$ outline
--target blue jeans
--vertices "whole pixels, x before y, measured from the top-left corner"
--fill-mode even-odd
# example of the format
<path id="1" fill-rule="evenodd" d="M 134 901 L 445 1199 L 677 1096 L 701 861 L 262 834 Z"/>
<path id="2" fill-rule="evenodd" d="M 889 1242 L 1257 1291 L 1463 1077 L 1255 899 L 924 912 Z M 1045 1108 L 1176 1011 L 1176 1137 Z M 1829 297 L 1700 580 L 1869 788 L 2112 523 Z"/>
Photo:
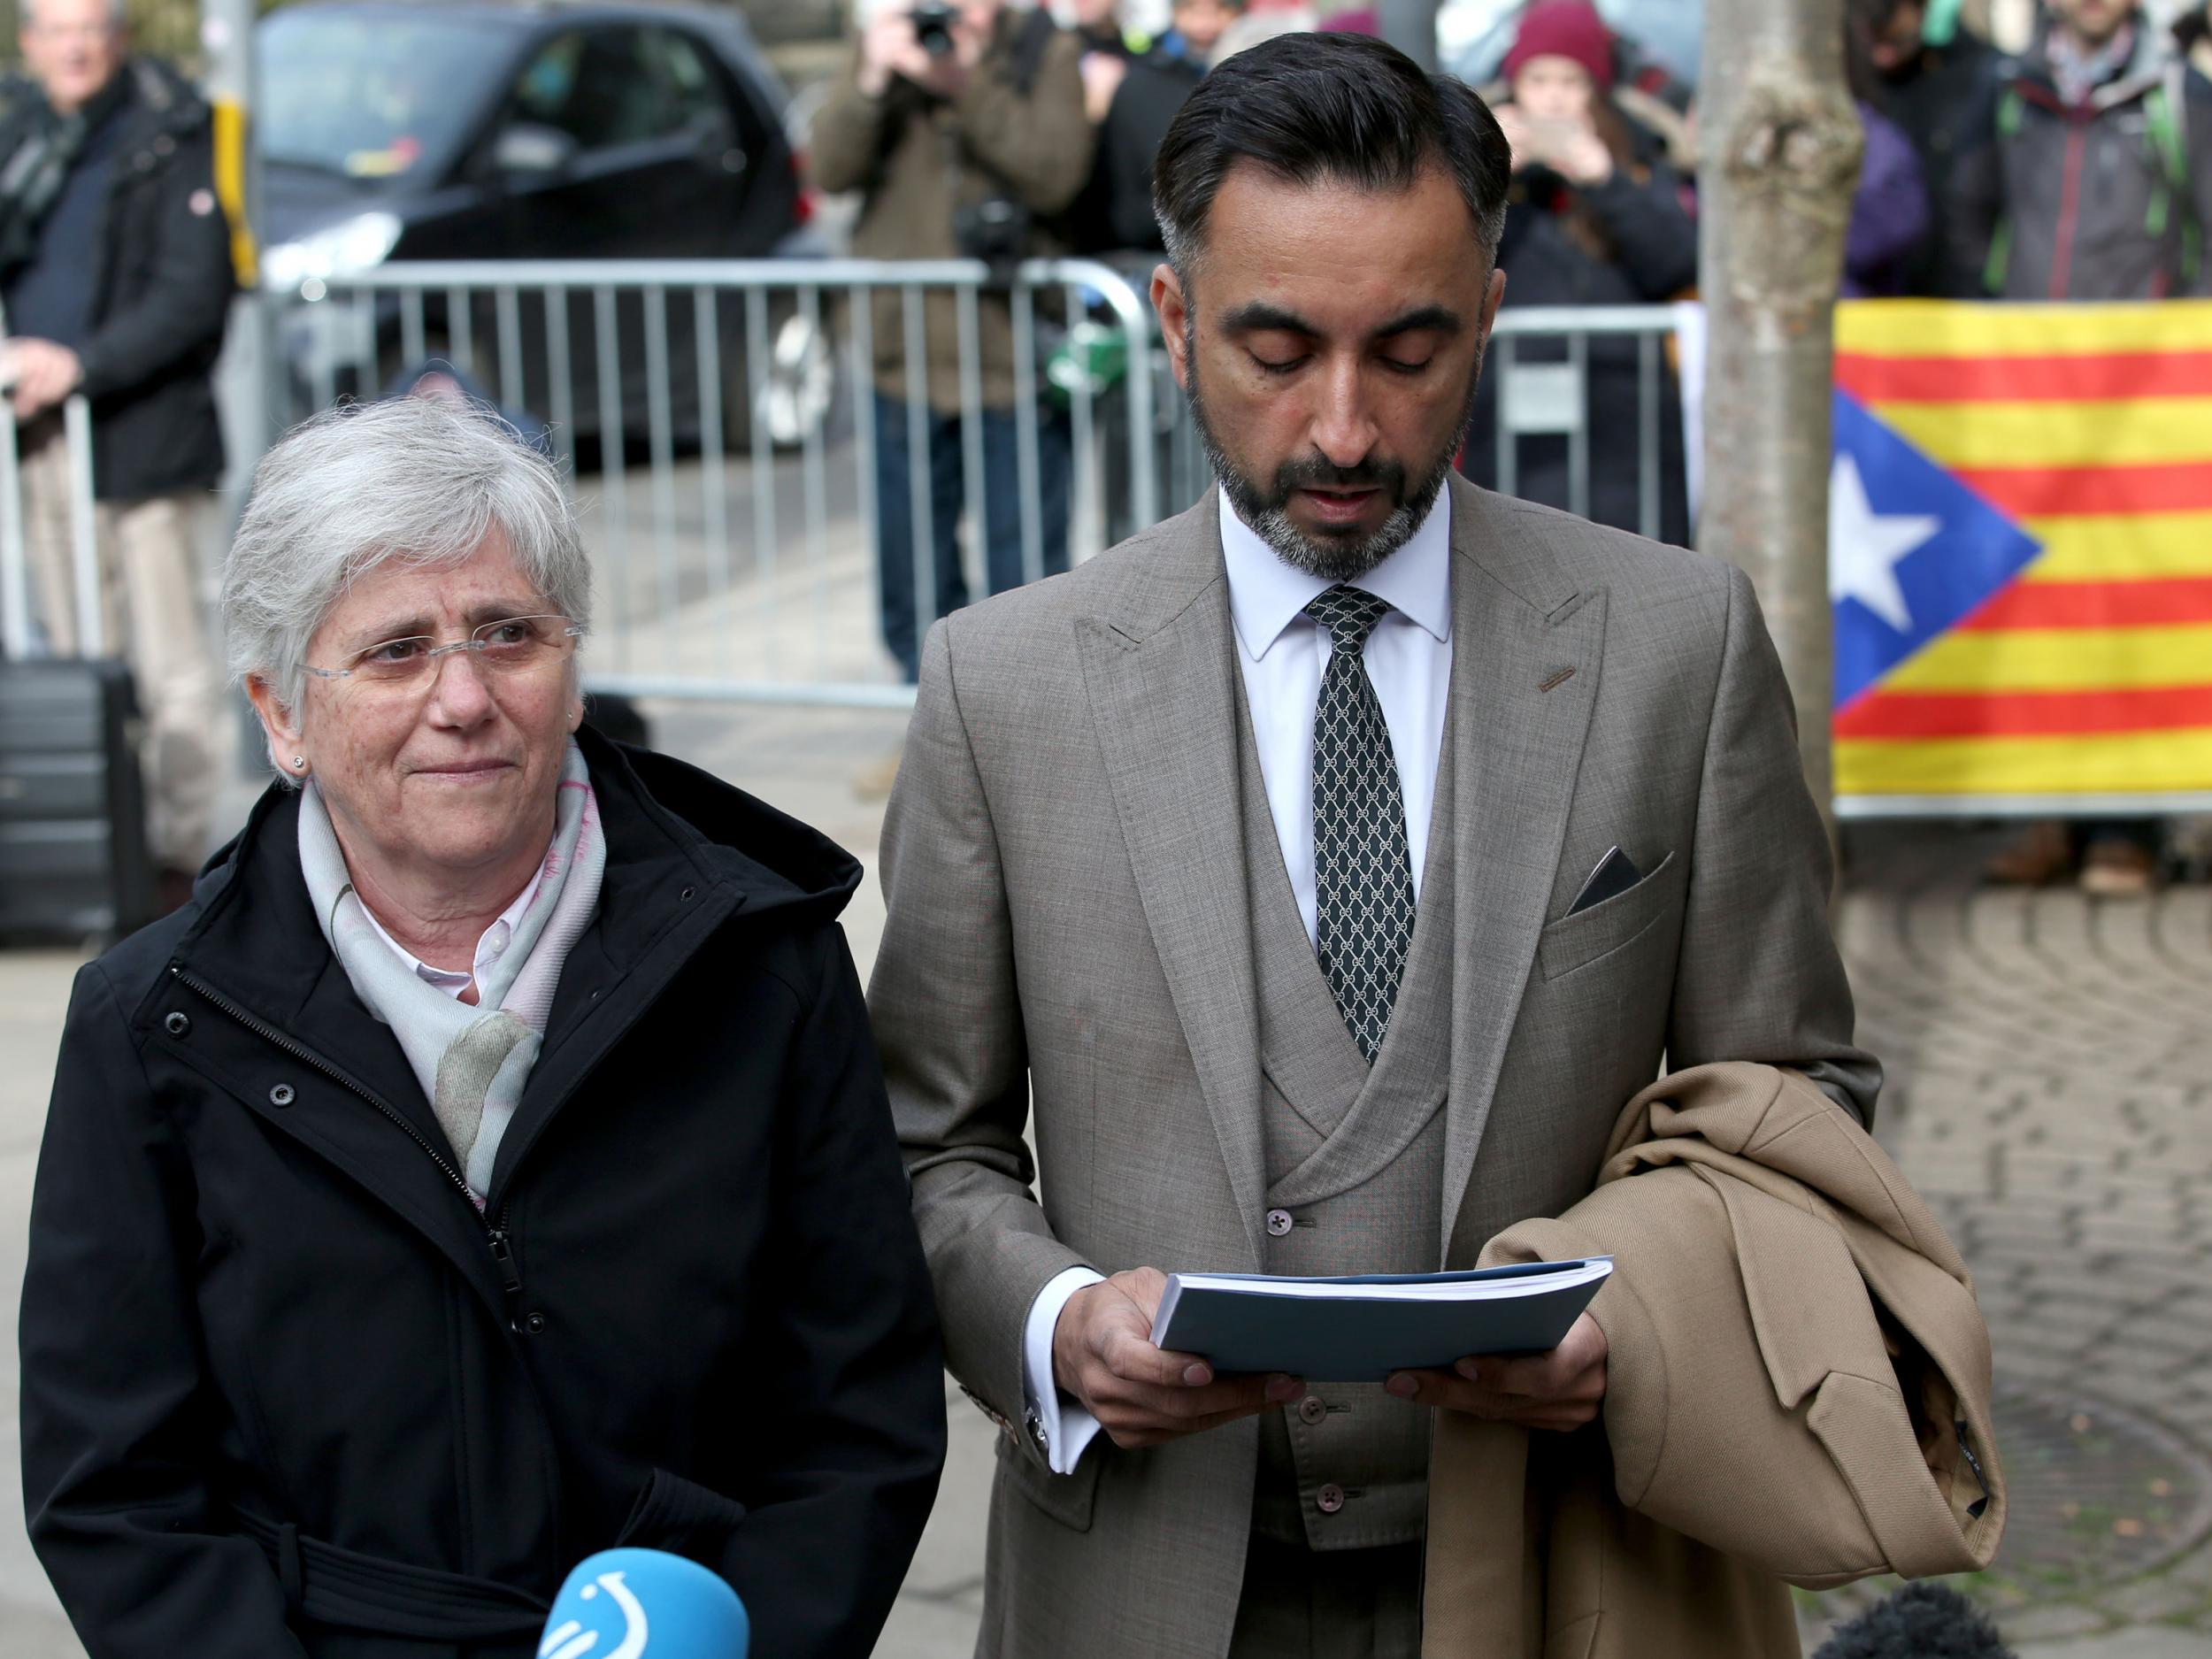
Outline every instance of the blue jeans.
<path id="1" fill-rule="evenodd" d="M 932 411 L 927 421 L 927 470 L 932 525 L 918 559 L 909 457 L 908 405 L 875 394 L 878 557 L 883 636 L 910 684 L 918 679 L 921 641 L 930 623 L 970 603 L 956 534 L 964 496 L 964 463 L 961 419 Z M 1024 557 L 1015 410 L 982 410 L 984 565 L 990 594 L 1020 586 L 1028 577 Z M 1067 418 L 1039 401 L 1037 456 L 1041 576 L 1066 571 L 1071 452 Z M 918 565 L 934 579 L 926 611 L 917 618 Z"/>

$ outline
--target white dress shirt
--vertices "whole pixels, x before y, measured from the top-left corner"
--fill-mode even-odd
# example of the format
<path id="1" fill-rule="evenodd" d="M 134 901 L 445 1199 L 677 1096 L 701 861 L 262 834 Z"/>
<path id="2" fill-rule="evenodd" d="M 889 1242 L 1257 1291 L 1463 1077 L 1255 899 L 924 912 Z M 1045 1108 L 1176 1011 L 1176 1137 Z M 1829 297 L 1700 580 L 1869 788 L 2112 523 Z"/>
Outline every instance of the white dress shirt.
<path id="1" fill-rule="evenodd" d="M 1233 628 L 1261 770 L 1286 872 L 1310 941 L 1317 935 L 1317 899 L 1312 813 L 1313 732 L 1323 673 L 1332 649 L 1330 631 L 1304 614 L 1304 607 L 1333 584 L 1288 565 L 1234 514 L 1225 493 L 1218 503 Z M 1367 641 L 1363 658 L 1388 729 L 1404 802 L 1412 886 L 1419 897 L 1448 697 L 1452 656 L 1449 493 L 1443 489 L 1410 541 L 1355 584 L 1392 605 Z M 1025 1323 L 1024 1348 L 1027 1425 L 1056 1474 L 1071 1472 L 1101 1426 L 1088 1410 L 1052 1386 L 1052 1341 L 1059 1316 L 1073 1293 L 1102 1279 L 1091 1268 L 1075 1267 L 1056 1275 L 1037 1295 Z"/>
<path id="2" fill-rule="evenodd" d="M 480 936 L 473 957 L 473 970 L 466 972 L 440 969 L 420 961 L 390 934 L 371 907 L 364 902 L 360 908 L 377 934 L 415 975 L 427 983 L 457 999 L 482 976 L 511 945 L 515 927 L 541 886 L 544 872 L 543 864 L 519 895 Z"/>

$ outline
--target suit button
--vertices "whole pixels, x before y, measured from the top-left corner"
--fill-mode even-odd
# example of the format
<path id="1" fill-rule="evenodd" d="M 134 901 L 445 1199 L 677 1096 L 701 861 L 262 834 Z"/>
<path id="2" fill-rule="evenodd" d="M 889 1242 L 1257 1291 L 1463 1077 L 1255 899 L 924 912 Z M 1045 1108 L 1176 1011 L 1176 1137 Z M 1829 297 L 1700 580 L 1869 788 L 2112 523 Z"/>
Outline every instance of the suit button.
<path id="1" fill-rule="evenodd" d="M 1333 1515 L 1342 1509 L 1347 1496 L 1340 1486 L 1331 1483 L 1321 1487 L 1316 1497 L 1317 1505 L 1324 1513 Z"/>
<path id="2" fill-rule="evenodd" d="M 189 1018 L 180 1011 L 171 1011 L 164 1019 L 164 1027 L 170 1035 L 180 1038 L 188 1034 L 192 1025 Z"/>
<path id="3" fill-rule="evenodd" d="M 532 1334 L 541 1334 L 547 1327 L 547 1320 L 544 1314 L 538 1310 L 532 1310 L 526 1315 L 522 1322 L 524 1330 Z"/>
<path id="4" fill-rule="evenodd" d="M 1299 1402 L 1297 1413 L 1301 1420 L 1310 1425 L 1318 1425 L 1327 1414 L 1325 1402 L 1317 1395 L 1309 1394 Z"/>
<path id="5" fill-rule="evenodd" d="M 1293 1229 L 1294 1220 L 1288 1210 L 1275 1209 L 1269 1211 L 1265 1218 L 1266 1230 L 1271 1236 L 1280 1238 L 1287 1235 Z"/>

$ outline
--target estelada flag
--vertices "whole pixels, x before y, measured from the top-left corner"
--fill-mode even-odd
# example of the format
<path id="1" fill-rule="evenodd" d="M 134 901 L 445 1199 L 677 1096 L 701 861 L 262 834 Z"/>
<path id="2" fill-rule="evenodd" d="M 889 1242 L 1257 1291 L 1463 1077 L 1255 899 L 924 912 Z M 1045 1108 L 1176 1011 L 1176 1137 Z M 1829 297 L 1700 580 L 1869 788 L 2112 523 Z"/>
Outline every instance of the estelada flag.
<path id="1" fill-rule="evenodd" d="M 2138 305 L 2010 305 L 1863 301 L 1839 306 L 1830 552 L 1836 651 L 1835 785 L 1840 796 L 1986 797 L 2148 796 L 2212 791 L 2212 303 L 2175 301 Z"/>

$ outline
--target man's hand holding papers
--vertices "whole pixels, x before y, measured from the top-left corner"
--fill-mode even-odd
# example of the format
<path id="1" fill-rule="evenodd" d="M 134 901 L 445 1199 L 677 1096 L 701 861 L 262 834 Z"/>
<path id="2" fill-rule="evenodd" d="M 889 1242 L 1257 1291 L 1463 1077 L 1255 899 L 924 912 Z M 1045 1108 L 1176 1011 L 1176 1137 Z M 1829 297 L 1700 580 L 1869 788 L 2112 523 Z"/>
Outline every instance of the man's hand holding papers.
<path id="1" fill-rule="evenodd" d="M 1462 1411 L 1483 1419 L 1509 1423 L 1532 1429 L 1568 1432 L 1582 1427 L 1597 1417 L 1606 1391 L 1608 1340 L 1594 1319 L 1585 1311 L 1557 1346 L 1548 1353 L 1517 1357 L 1472 1356 L 1460 1360 L 1451 1371 L 1418 1370 L 1396 1372 L 1385 1383 L 1389 1393 L 1418 1404 Z"/>
<path id="2" fill-rule="evenodd" d="M 1148 1267 L 1121 1272 L 1076 1293 L 1066 1303 L 1055 1327 L 1052 1369 L 1057 1386 L 1080 1402 L 1096 1418 L 1115 1444 L 1126 1449 L 1153 1446 L 1214 1428 L 1295 1400 L 1305 1391 L 1302 1379 L 1281 1375 L 1217 1376 L 1212 1367 L 1199 1356 L 1161 1350 L 1149 1336 L 1167 1279 L 1160 1271 Z"/>

